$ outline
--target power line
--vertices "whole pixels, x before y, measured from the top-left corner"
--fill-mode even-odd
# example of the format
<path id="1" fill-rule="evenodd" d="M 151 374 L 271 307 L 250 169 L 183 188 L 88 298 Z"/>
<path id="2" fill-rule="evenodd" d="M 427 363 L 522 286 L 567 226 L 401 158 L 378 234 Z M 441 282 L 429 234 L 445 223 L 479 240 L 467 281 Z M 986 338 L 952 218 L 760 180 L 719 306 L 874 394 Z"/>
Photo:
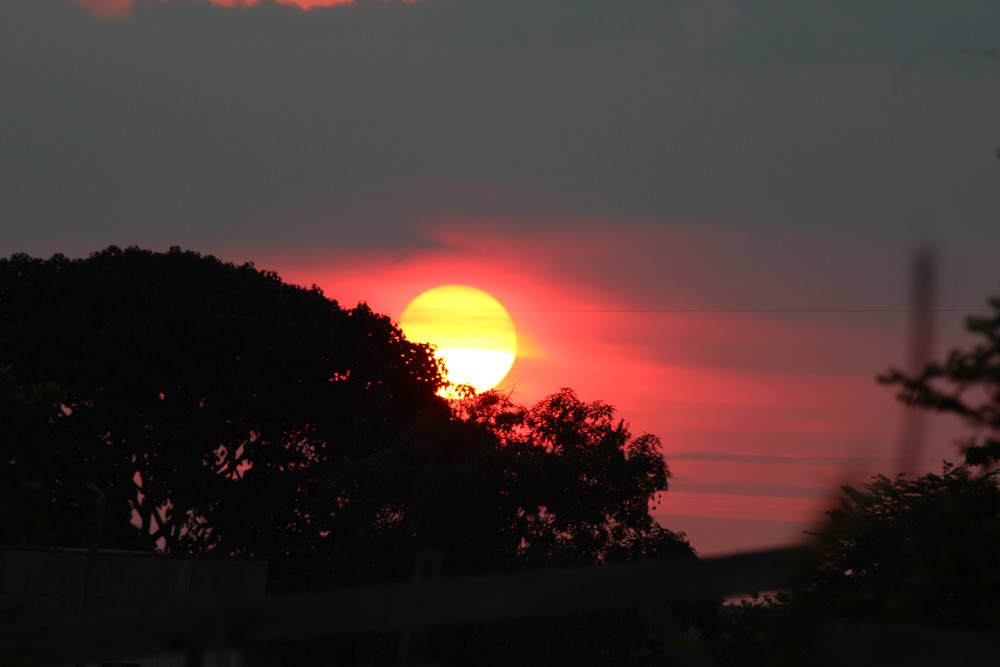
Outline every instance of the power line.
<path id="1" fill-rule="evenodd" d="M 991 313 L 993 309 L 980 307 L 970 308 L 941 308 L 925 309 L 903 308 L 787 308 L 783 307 L 749 308 L 740 307 L 728 308 L 679 308 L 653 307 L 651 308 L 505 308 L 501 311 L 494 308 L 454 308 L 410 309 L 409 312 L 432 313 L 448 312 L 471 313 L 495 313 L 504 311 L 510 313 L 547 313 L 562 314 L 585 313 L 622 314 L 672 314 L 798 314 L 907 314 L 920 312 L 937 313 Z M 92 310 L 112 310 L 119 311 L 153 309 L 154 303 L 144 306 L 135 305 L 123 306 L 104 305 L 90 308 Z M 369 310 L 378 314 L 404 311 L 405 308 L 376 308 L 364 302 L 359 302 Z M 10 306 L 10 310 L 42 310 L 44 306 L 24 305 Z M 172 311 L 195 310 L 192 308 L 179 308 L 173 307 Z M 338 302 L 339 306 L 345 310 L 353 310 L 357 307 L 345 307 Z"/>
<path id="2" fill-rule="evenodd" d="M 820 313 L 843 314 L 856 313 L 898 313 L 905 314 L 922 312 L 935 313 L 969 313 L 992 312 L 989 308 L 946 308 L 924 309 L 900 308 L 571 308 L 567 309 L 553 308 L 505 308 L 505 312 L 514 313 L 639 313 L 678 313 L 682 314 L 689 313 Z M 427 313 L 446 312 L 502 312 L 495 309 L 453 309 L 441 308 L 439 309 L 411 309 L 410 312 L 423 312 Z"/>

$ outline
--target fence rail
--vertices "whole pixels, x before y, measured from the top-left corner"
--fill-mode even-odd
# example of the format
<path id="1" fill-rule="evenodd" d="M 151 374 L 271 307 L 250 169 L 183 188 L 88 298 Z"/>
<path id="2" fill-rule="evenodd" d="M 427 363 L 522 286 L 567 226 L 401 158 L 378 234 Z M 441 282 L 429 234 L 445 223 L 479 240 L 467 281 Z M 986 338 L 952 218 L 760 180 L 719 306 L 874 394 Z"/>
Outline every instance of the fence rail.
<path id="1" fill-rule="evenodd" d="M 558 569 L 512 574 L 458 577 L 434 582 L 347 589 L 268 599 L 257 603 L 173 608 L 137 614 L 84 618 L 70 622 L 8 626 L 0 629 L 0 665 L 25 667 L 170 652 L 196 652 L 226 646 L 262 646 L 275 641 L 409 628 L 474 624 L 496 620 L 643 607 L 667 603 L 706 600 L 790 585 L 808 550 L 792 547 L 693 561 L 661 561 L 588 568 Z"/>

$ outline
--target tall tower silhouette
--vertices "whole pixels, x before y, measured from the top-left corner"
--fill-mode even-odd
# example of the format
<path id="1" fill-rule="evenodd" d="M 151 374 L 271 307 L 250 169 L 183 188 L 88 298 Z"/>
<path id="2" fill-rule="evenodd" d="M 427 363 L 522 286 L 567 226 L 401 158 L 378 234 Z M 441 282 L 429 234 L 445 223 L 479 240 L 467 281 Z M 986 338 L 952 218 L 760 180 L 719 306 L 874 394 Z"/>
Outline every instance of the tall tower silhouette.
<path id="1" fill-rule="evenodd" d="M 934 249 L 928 242 L 916 245 L 910 261 L 910 288 L 908 309 L 909 319 L 909 330 L 908 371 L 914 376 L 920 374 L 933 355 L 933 344 L 937 257 Z M 926 411 L 910 403 L 906 409 L 901 437 L 898 448 L 898 472 L 918 473 L 925 432 Z"/>

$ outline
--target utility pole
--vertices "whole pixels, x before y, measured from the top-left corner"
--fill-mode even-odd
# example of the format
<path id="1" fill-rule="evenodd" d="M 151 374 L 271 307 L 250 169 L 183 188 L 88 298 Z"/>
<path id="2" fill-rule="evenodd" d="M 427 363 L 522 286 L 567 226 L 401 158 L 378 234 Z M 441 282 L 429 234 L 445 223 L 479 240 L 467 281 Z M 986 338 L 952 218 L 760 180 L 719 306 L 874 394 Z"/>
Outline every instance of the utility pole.
<path id="1" fill-rule="evenodd" d="M 931 245 L 923 242 L 915 248 L 910 265 L 909 325 L 910 329 L 909 351 L 909 372 L 915 377 L 922 373 L 926 365 L 932 359 L 936 281 L 936 253 Z M 924 438 L 926 411 L 910 403 L 906 409 L 898 456 L 898 472 L 918 473 Z"/>

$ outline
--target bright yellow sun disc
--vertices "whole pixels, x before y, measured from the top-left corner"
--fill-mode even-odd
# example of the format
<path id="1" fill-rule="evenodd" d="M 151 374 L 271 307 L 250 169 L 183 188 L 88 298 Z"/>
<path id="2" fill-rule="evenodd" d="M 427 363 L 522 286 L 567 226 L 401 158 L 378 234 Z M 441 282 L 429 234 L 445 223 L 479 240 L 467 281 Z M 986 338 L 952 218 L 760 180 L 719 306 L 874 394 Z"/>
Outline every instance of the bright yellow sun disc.
<path id="1" fill-rule="evenodd" d="M 410 341 L 434 344 L 436 357 L 443 360 L 447 373 L 447 381 L 453 385 L 469 385 L 479 392 L 486 391 L 498 385 L 510 370 L 516 357 L 517 339 L 513 321 L 503 305 L 491 295 L 476 288 L 460 285 L 445 285 L 428 290 L 417 297 L 406 307 L 400 318 L 400 327 Z M 446 390 L 441 394 L 450 398 L 450 393 Z"/>

